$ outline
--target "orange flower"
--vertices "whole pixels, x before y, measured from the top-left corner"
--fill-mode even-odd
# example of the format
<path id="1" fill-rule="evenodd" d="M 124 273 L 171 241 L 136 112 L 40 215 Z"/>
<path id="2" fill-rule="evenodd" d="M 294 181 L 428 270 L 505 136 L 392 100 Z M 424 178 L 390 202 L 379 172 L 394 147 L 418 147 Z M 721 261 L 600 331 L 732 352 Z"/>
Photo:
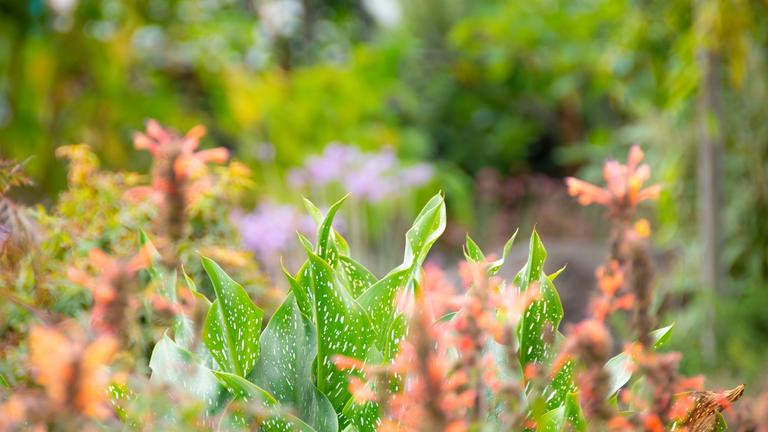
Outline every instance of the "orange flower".
<path id="1" fill-rule="evenodd" d="M 641 218 L 635 222 L 634 227 L 634 231 L 639 237 L 643 238 L 647 238 L 651 235 L 651 230 L 650 225 L 647 219 Z"/>
<path id="2" fill-rule="evenodd" d="M 31 328 L 29 344 L 29 363 L 39 385 L 43 386 L 50 401 L 61 408 L 69 406 L 87 416 L 101 419 L 107 417 L 110 411 L 107 399 L 107 388 L 109 381 L 109 374 L 107 366 L 117 349 L 117 342 L 109 336 L 103 336 L 87 343 L 81 329 L 66 324 L 63 328 L 38 326 Z"/>
<path id="3" fill-rule="evenodd" d="M 178 193 L 177 189 L 184 189 L 188 200 L 193 202 L 209 186 L 205 176 L 207 163 L 225 163 L 229 157 L 229 152 L 226 148 L 220 147 L 198 151 L 199 142 L 206 132 L 205 127 L 198 125 L 189 130 L 186 135 L 180 136 L 162 127 L 156 120 L 148 120 L 145 133 L 137 132 L 134 136 L 134 145 L 136 149 L 149 151 L 155 159 L 155 167 L 162 166 L 159 170 L 153 169 L 152 188 L 143 186 L 130 189 L 125 194 L 126 199 L 134 201 L 150 197 L 158 204 L 163 202 L 165 194 L 171 194 Z"/>
<path id="4" fill-rule="evenodd" d="M 365 367 L 365 363 L 361 360 L 346 356 L 342 355 L 335 355 L 332 360 L 336 367 L 341 370 L 358 370 L 362 371 Z"/>
<path id="5" fill-rule="evenodd" d="M 125 284 L 131 280 L 139 270 L 146 268 L 151 264 L 152 256 L 157 253 L 153 246 L 148 243 L 140 249 L 137 254 L 126 260 L 117 259 L 96 248 L 92 249 L 89 253 L 90 264 L 100 272 L 99 277 L 92 277 L 81 270 L 73 268 L 67 270 L 68 278 L 73 282 L 90 289 L 92 293 L 94 304 L 91 314 L 92 324 L 97 331 L 110 334 L 118 333 L 126 312 L 126 308 L 130 302 L 128 289 Z"/>
<path id="6" fill-rule="evenodd" d="M 448 424 L 444 430 L 444 432 L 465 432 L 468 430 L 467 426 L 465 422 L 460 420 L 457 420 L 452 422 Z"/>
<path id="7" fill-rule="evenodd" d="M 660 419 L 655 415 L 647 415 L 643 420 L 643 424 L 646 431 L 653 432 L 664 432 L 664 425 Z"/>
<path id="8" fill-rule="evenodd" d="M 587 182 L 571 177 L 565 179 L 569 195 L 576 197 L 581 205 L 588 205 L 594 203 L 610 207 L 615 211 L 625 208 L 633 209 L 641 201 L 657 199 L 661 189 L 660 185 L 654 185 L 643 189 L 643 185 L 650 177 L 650 168 L 645 164 L 641 164 L 644 155 L 640 147 L 636 145 L 631 148 L 626 165 L 620 163 L 616 161 L 606 161 L 603 170 L 603 176 L 606 182 L 606 187 L 602 188 Z"/>
<path id="9" fill-rule="evenodd" d="M 376 399 L 376 396 L 372 389 L 370 388 L 364 380 L 356 376 L 349 376 L 348 386 L 349 390 L 356 403 L 361 405 Z"/>
<path id="10" fill-rule="evenodd" d="M 610 205 L 612 198 L 610 192 L 605 189 L 599 187 L 592 184 L 573 177 L 568 177 L 565 179 L 568 190 L 568 194 L 572 196 L 577 197 L 580 204 L 585 206 L 594 203 L 606 206 Z"/>

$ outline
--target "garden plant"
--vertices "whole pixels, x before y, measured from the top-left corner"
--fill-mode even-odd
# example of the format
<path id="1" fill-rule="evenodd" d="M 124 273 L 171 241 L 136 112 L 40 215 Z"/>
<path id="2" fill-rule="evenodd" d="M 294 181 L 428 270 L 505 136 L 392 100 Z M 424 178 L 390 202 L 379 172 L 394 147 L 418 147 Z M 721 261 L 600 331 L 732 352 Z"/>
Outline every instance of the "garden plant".
<path id="1" fill-rule="evenodd" d="M 768 430 L 768 422 L 757 404 L 740 400 L 745 385 L 735 381 L 727 388 L 710 388 L 703 377 L 679 373 L 681 354 L 665 349 L 676 324 L 660 321 L 654 260 L 650 245 L 651 224 L 636 211 L 658 199 L 661 185 L 647 185 L 652 175 L 639 146 L 632 147 L 625 163 L 606 161 L 603 171 L 604 187 L 567 177 L 566 189 L 581 205 L 603 205 L 611 229 L 604 262 L 597 270 L 586 320 L 563 324 L 564 309 L 556 285 L 567 267 L 547 273 L 547 249 L 536 229 L 527 234 L 527 263 L 508 281 L 500 276 L 519 233 L 515 231 L 499 253 L 487 253 L 467 234 L 461 260 L 432 260 L 429 254 L 446 229 L 446 209 L 452 197 L 439 191 L 426 201 L 405 233 L 385 233 L 404 237 L 404 252 L 395 267 L 377 276 L 362 264 L 333 220 L 349 200 L 344 196 L 323 210 L 305 198 L 305 210 L 314 225 L 310 233 L 297 233 L 294 242 L 304 256 L 297 264 L 283 262 L 280 274 L 264 273 L 253 254 L 241 246 L 240 233 L 231 219 L 241 197 L 254 189 L 251 173 L 243 164 L 230 161 L 226 148 L 198 149 L 206 130 L 200 125 L 182 135 L 149 120 L 145 131 L 134 135 L 134 146 L 153 156 L 149 175 L 101 169 L 97 158 L 86 145 L 59 147 L 57 155 L 69 161 L 68 188 L 51 208 L 27 207 L 8 196 L 11 189 L 28 183 L 23 162 L 2 161 L 0 173 L 0 431 L 41 430 L 360 431 L 666 431 L 713 432 L 727 429 L 725 415 L 733 414 L 745 430 Z"/>

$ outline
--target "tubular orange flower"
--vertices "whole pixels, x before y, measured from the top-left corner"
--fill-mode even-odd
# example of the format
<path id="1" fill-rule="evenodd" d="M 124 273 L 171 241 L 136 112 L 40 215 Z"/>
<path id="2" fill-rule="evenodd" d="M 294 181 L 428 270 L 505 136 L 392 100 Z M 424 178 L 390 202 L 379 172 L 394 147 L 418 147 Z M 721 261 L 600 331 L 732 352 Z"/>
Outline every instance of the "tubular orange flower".
<path id="1" fill-rule="evenodd" d="M 63 327 L 50 327 L 38 326 L 31 328 L 29 344 L 30 349 L 29 362 L 37 382 L 44 388 L 49 400 L 59 408 L 72 407 L 80 413 L 90 417 L 102 419 L 108 416 L 111 411 L 108 404 L 107 388 L 110 376 L 107 367 L 117 349 L 117 342 L 109 336 L 102 336 L 90 342 L 86 341 L 82 330 L 66 323 Z"/>
<path id="2" fill-rule="evenodd" d="M 605 188 L 571 177 L 565 179 L 569 195 L 576 197 L 581 205 L 596 203 L 611 208 L 612 212 L 617 214 L 627 209 L 633 210 L 638 203 L 646 200 L 657 199 L 661 189 L 659 185 L 654 185 L 644 189 L 643 185 L 650 177 L 650 169 L 648 165 L 640 163 L 645 156 L 639 146 L 635 145 L 630 149 L 626 165 L 611 160 L 604 163 L 603 174 L 606 184 Z"/>

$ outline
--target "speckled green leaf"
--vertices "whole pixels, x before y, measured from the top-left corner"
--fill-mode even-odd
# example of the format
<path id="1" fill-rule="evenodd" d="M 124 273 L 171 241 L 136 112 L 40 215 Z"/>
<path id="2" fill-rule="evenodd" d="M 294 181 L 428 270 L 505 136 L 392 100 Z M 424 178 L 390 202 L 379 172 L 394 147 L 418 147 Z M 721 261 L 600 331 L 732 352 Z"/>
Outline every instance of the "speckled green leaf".
<path id="1" fill-rule="evenodd" d="M 519 349 L 520 364 L 524 366 L 530 363 L 544 363 L 551 355 L 551 347 L 547 344 L 542 336 L 546 326 L 550 326 L 552 332 L 556 331 L 563 316 L 563 310 L 558 293 L 554 285 L 544 272 L 543 267 L 547 257 L 546 251 L 535 229 L 530 240 L 528 262 L 516 277 L 515 282 L 521 292 L 531 289 L 540 289 L 540 299 L 531 303 L 522 316 L 518 325 Z"/>
<path id="2" fill-rule="evenodd" d="M 180 346 L 165 335 L 155 346 L 152 352 L 149 364 L 152 371 L 151 378 L 152 382 L 162 383 L 189 393 L 203 401 L 209 406 L 213 405 L 219 392 L 219 387 L 215 377 L 208 368 L 204 366 L 202 360 Z"/>
<path id="3" fill-rule="evenodd" d="M 337 412 L 341 411 L 347 403 L 351 396 L 347 388 L 350 371 L 339 371 L 333 363 L 334 356 L 341 355 L 364 360 L 369 349 L 373 345 L 375 338 L 375 331 L 367 314 L 341 283 L 329 263 L 308 249 L 309 264 L 307 278 L 315 295 L 315 301 L 318 348 L 316 367 L 316 385 L 330 400 Z M 367 419 L 347 419 L 361 430 L 367 430 Z"/>
<path id="4" fill-rule="evenodd" d="M 393 327 L 393 323 L 396 318 L 395 301 L 399 291 L 411 285 L 419 275 L 419 269 L 431 247 L 444 230 L 445 226 L 445 206 L 443 196 L 437 193 L 423 208 L 406 234 L 406 245 L 403 263 L 379 281 L 358 297 L 358 301 L 368 313 L 375 327 L 377 335 L 377 341 L 376 346 L 379 351 L 393 354 L 391 346 L 393 340 L 402 338 L 397 327 Z"/>
<path id="5" fill-rule="evenodd" d="M 349 288 L 352 295 L 357 298 L 377 282 L 376 277 L 366 268 L 361 264 L 348 256 L 339 256 L 336 267 L 341 277 Z"/>
<path id="6" fill-rule="evenodd" d="M 569 393 L 566 399 L 566 421 L 570 426 L 570 430 L 578 432 L 585 432 L 587 429 L 587 423 L 580 405 L 578 395 L 577 393 Z"/>
<path id="7" fill-rule="evenodd" d="M 311 287 L 309 276 L 309 263 L 307 260 L 298 272 L 298 280 L 291 275 L 285 267 L 282 268 L 283 273 L 289 283 L 290 292 L 294 294 L 298 306 L 303 315 L 314 321 L 315 317 L 314 298 L 314 293 L 310 291 Z"/>
<path id="8" fill-rule="evenodd" d="M 715 425 L 713 431 L 714 432 L 725 432 L 727 429 L 727 423 L 725 419 L 720 412 L 718 412 L 714 415 L 716 416 Z"/>
<path id="9" fill-rule="evenodd" d="M 548 409 L 553 409 L 562 405 L 570 394 L 578 390 L 573 381 L 573 373 L 574 363 L 571 361 L 567 361 L 554 376 L 544 392 L 546 402 Z"/>
<path id="10" fill-rule="evenodd" d="M 482 251 L 475 241 L 467 233 L 466 238 L 465 245 L 463 250 L 466 261 L 470 263 L 480 263 L 485 261 L 485 257 Z"/>
<path id="11" fill-rule="evenodd" d="M 202 258 L 202 264 L 210 279 L 217 297 L 211 306 L 205 320 L 202 337 L 205 344 L 214 359 L 222 370 L 241 376 L 246 376 L 257 362 L 259 351 L 259 335 L 261 328 L 263 313 L 250 299 L 244 288 L 230 278 L 216 263 L 207 258 Z"/>
<path id="12" fill-rule="evenodd" d="M 259 408 L 270 414 L 275 413 L 259 423 L 259 430 L 265 432 L 290 432 L 294 431 L 309 432 L 317 432 L 314 428 L 289 412 L 266 390 L 240 376 L 224 372 L 217 372 L 213 373 L 219 381 L 233 396 L 237 400 L 242 400 L 261 405 Z M 249 419 L 247 415 L 232 409 L 230 405 L 225 414 L 219 427 L 219 431 L 251 431 L 256 424 L 256 419 Z"/>
<path id="13" fill-rule="evenodd" d="M 332 432 L 338 430 L 338 424 L 336 414 L 329 400 L 315 386 L 312 380 L 313 372 L 313 362 L 317 353 L 317 337 L 315 329 L 311 321 L 301 313 L 293 295 L 289 295 L 272 317 L 261 336 L 261 354 L 254 370 L 253 381 L 268 392 L 285 407 L 289 409 L 305 422 L 318 430 Z"/>
<path id="14" fill-rule="evenodd" d="M 632 374 L 631 370 L 633 369 L 632 360 L 626 352 L 622 352 L 608 360 L 604 367 L 609 372 L 611 379 L 608 397 L 613 395 L 631 379 Z M 669 338 L 674 324 L 652 331 L 650 335 L 654 345 L 654 349 L 660 348 Z"/>
<path id="15" fill-rule="evenodd" d="M 493 275 L 497 274 L 507 259 L 515 240 L 519 230 L 515 230 L 513 234 L 504 245 L 501 258 L 490 263 L 488 270 L 489 275 Z"/>
<path id="16" fill-rule="evenodd" d="M 417 272 L 418 267 L 423 263 L 431 247 L 444 231 L 446 222 L 446 214 L 444 198 L 440 192 L 430 199 L 416 218 L 412 226 L 406 233 L 406 243 L 403 263 L 401 268 L 410 268 L 413 272 Z"/>
<path id="17" fill-rule="evenodd" d="M 375 329 L 377 337 L 376 346 L 383 352 L 387 344 L 389 337 L 387 330 L 390 326 L 395 318 L 395 301 L 398 292 L 406 286 L 412 274 L 411 269 L 401 269 L 394 271 L 383 278 L 375 284 L 358 298 L 359 304 L 366 310 L 370 317 Z"/>
<path id="18" fill-rule="evenodd" d="M 318 228 L 316 254 L 327 262 L 333 267 L 335 267 L 339 256 L 340 255 L 334 240 L 334 233 L 332 227 L 333 221 L 338 210 L 346 199 L 346 195 L 330 207 L 322 222 Z"/>
<path id="19" fill-rule="evenodd" d="M 566 409 L 565 405 L 549 411 L 542 415 L 537 421 L 536 432 L 559 432 L 564 430 Z"/>

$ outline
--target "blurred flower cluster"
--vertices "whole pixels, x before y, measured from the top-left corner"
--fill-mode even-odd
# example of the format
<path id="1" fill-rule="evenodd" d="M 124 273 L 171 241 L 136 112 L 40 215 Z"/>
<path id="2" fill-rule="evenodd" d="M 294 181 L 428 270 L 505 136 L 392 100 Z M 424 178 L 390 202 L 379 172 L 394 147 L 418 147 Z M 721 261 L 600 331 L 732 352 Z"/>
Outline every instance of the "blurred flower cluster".
<path id="1" fill-rule="evenodd" d="M 276 257 L 286 253 L 295 244 L 296 232 L 308 236 L 312 236 L 314 229 L 314 225 L 310 216 L 302 213 L 292 205 L 286 204 L 278 204 L 272 201 L 264 201 L 252 212 L 245 214 L 238 212 L 233 213 L 232 218 L 234 222 L 238 224 L 241 233 L 243 244 L 247 249 L 255 253 L 258 258 L 264 263 L 272 263 Z"/>
<path id="2" fill-rule="evenodd" d="M 334 142 L 327 146 L 322 154 L 308 157 L 302 167 L 292 170 L 289 174 L 289 182 L 293 187 L 316 189 L 335 184 L 359 200 L 374 203 L 403 196 L 408 191 L 429 182 L 433 174 L 432 165 L 422 163 L 411 166 L 403 166 L 392 148 L 386 147 L 376 152 L 365 152 L 354 146 Z"/>

